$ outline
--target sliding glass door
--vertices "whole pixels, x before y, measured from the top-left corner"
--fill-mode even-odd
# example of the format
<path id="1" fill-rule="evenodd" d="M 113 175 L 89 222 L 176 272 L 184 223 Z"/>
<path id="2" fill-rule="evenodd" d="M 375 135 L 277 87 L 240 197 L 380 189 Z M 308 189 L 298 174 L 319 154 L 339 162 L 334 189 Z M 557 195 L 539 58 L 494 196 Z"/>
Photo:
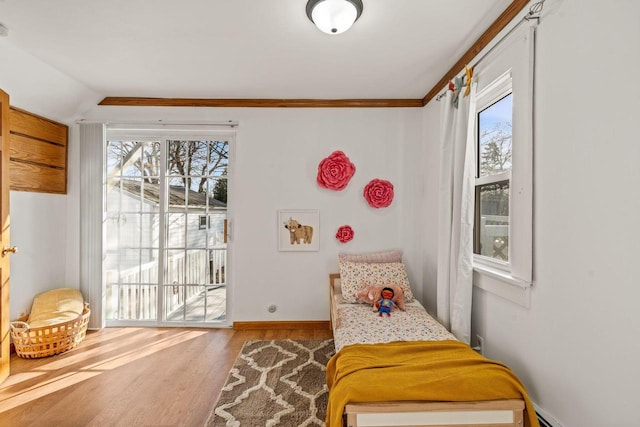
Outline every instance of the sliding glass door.
<path id="1" fill-rule="evenodd" d="M 103 264 L 106 298 L 106 326 L 125 325 L 218 325 L 227 323 L 227 233 L 228 167 L 231 136 L 179 136 L 154 138 L 137 135 L 128 137 L 122 132 L 110 132 L 105 146 L 105 163 L 104 230 L 105 254 Z"/>

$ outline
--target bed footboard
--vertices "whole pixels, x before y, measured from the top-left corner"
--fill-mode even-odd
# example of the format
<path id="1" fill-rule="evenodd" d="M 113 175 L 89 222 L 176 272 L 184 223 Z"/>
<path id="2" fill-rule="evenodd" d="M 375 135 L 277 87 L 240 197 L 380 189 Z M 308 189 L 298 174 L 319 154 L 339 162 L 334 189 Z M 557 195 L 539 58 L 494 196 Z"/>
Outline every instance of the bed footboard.
<path id="1" fill-rule="evenodd" d="M 487 425 L 505 427 L 522 427 L 524 423 L 524 400 L 508 400 L 469 402 L 390 402 L 356 403 L 347 404 L 345 408 L 347 427 L 394 426 L 436 427 L 457 426 L 476 426 Z"/>

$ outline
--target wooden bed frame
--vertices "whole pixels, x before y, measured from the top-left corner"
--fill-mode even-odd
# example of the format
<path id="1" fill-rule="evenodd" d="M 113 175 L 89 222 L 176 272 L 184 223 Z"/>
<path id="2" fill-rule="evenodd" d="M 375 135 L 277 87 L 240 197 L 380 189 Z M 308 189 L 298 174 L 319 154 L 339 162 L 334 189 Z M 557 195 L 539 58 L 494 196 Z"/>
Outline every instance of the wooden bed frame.
<path id="1" fill-rule="evenodd" d="M 508 427 L 521 427 L 525 425 L 524 417 L 525 405 L 523 400 L 519 399 L 460 402 L 404 401 L 357 403 L 350 403 L 346 405 L 344 413 L 347 427 L 399 426 L 426 427 Z M 341 295 L 340 274 L 330 274 L 330 316 L 332 331 L 339 327 L 338 308 L 336 302 L 336 297 Z"/>

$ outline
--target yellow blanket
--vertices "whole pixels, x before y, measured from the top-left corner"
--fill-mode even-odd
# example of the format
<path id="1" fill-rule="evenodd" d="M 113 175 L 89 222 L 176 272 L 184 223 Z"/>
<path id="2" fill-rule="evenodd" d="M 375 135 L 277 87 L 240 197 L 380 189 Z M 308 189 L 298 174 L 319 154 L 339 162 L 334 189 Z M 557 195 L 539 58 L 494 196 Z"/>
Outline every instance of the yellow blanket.
<path id="1" fill-rule="evenodd" d="M 512 371 L 501 363 L 490 360 L 478 354 L 467 345 L 457 341 L 416 341 L 412 342 L 395 342 L 383 344 L 358 344 L 345 347 L 329 361 L 326 372 L 329 397 L 326 419 L 326 427 L 342 427 L 342 415 L 346 404 L 350 402 L 399 401 L 413 400 L 436 401 L 477 401 L 507 399 L 524 399 L 526 408 L 525 424 L 531 427 L 539 427 L 535 411 L 524 387 Z"/>

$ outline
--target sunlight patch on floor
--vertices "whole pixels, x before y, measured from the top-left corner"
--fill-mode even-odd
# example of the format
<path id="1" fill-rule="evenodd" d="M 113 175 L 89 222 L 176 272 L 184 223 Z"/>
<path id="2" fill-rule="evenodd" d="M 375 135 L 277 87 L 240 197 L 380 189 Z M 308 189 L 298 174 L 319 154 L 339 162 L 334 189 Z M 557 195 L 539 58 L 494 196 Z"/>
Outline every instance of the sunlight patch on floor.
<path id="1" fill-rule="evenodd" d="M 25 404 L 97 376 L 106 371 L 115 369 L 175 346 L 200 337 L 208 331 L 194 331 L 190 330 L 139 346 L 135 346 L 135 341 L 147 341 L 155 335 L 160 335 L 168 331 L 154 330 L 152 334 L 145 334 L 137 338 L 115 340 L 109 344 L 83 351 L 83 347 L 91 347 L 91 339 L 86 340 L 75 349 L 57 356 L 52 356 L 51 363 L 39 364 L 43 359 L 25 360 L 20 363 L 34 363 L 33 372 L 11 375 L 0 387 L 0 412 Z M 38 378 L 47 375 L 51 375 L 55 370 L 74 363 L 82 363 L 82 369 L 76 372 L 69 373 L 46 380 Z M 85 364 L 91 359 L 107 354 L 113 349 L 132 346 L 131 350 L 112 358 L 106 358 L 94 363 Z"/>

